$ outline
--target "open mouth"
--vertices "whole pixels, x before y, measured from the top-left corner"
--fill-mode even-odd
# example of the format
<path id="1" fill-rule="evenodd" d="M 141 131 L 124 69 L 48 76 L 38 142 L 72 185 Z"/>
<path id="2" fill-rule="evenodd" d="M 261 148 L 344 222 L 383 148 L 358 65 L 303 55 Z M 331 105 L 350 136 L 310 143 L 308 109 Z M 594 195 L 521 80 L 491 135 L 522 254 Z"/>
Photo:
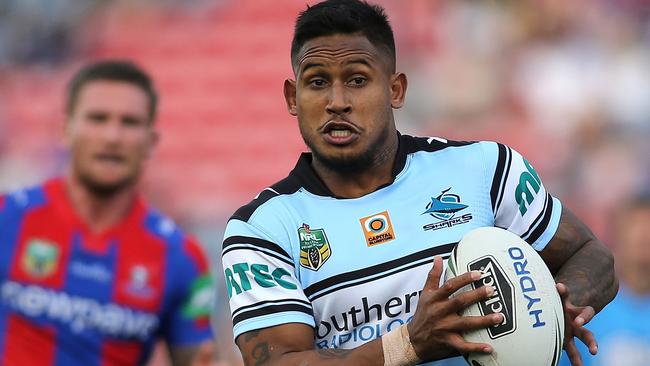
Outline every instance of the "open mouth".
<path id="1" fill-rule="evenodd" d="M 334 138 L 344 138 L 349 136 L 353 133 L 349 130 L 345 129 L 346 130 L 331 130 L 329 133 L 330 136 Z"/>
<path id="2" fill-rule="evenodd" d="M 322 128 L 322 132 L 326 141 L 331 144 L 338 145 L 345 145 L 350 144 L 356 140 L 359 137 L 360 133 L 359 129 L 353 124 L 346 121 L 339 121 L 331 120 L 326 123 Z"/>

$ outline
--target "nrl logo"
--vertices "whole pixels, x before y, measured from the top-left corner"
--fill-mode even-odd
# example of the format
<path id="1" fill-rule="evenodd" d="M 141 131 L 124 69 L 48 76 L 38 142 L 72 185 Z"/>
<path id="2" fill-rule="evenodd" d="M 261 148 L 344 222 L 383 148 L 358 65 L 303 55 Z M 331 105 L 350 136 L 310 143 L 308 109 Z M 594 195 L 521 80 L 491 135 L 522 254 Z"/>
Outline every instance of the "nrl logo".
<path id="1" fill-rule="evenodd" d="M 324 229 L 311 229 L 308 224 L 303 224 L 298 230 L 300 245 L 300 265 L 305 268 L 316 271 L 321 268 L 323 264 L 328 260 L 331 255 L 331 249 L 326 235 Z"/>

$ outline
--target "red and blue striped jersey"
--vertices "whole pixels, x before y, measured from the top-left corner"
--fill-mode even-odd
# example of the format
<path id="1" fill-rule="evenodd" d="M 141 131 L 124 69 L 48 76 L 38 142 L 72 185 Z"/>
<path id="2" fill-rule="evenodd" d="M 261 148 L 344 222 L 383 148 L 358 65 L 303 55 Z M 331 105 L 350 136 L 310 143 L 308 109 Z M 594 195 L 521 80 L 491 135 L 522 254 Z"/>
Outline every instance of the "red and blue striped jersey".
<path id="1" fill-rule="evenodd" d="M 156 339 L 163 338 L 171 347 L 196 344 L 212 338 L 209 320 L 212 285 L 206 258 L 197 243 L 182 232 L 172 221 L 146 206 L 141 199 L 137 199 L 127 217 L 114 227 L 100 234 L 92 233 L 76 214 L 67 198 L 63 180 L 55 178 L 36 188 L 19 191 L 0 198 L 0 366 L 40 365 L 132 365 L 145 363 Z"/>

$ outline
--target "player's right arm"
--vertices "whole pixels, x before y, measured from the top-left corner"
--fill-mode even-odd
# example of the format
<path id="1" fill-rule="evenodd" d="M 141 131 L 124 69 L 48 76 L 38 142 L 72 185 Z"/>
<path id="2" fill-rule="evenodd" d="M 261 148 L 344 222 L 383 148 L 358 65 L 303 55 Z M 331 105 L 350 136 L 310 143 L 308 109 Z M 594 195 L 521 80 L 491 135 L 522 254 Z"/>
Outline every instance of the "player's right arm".
<path id="1" fill-rule="evenodd" d="M 502 320 L 500 315 L 485 317 L 462 317 L 457 314 L 464 308 L 489 296 L 492 289 L 480 288 L 451 298 L 451 295 L 479 277 L 479 273 L 467 273 L 451 279 L 439 287 L 442 270 L 442 259 L 437 257 L 427 279 L 417 308 L 412 321 L 407 327 L 413 349 L 421 361 L 435 360 L 472 352 L 492 353 L 492 348 L 486 344 L 466 342 L 460 334 L 468 330 L 482 328 L 497 324 Z M 354 349 L 314 349 L 314 328 L 306 324 L 288 323 L 265 328 L 252 330 L 239 335 L 235 340 L 247 365 L 354 365 L 362 366 L 385 365 L 384 348 L 381 337 Z M 414 363 L 403 363 L 409 365 Z"/>
<path id="2" fill-rule="evenodd" d="M 290 323 L 268 328 L 251 331 L 243 334 L 237 338 L 236 343 L 242 354 L 246 366 L 258 365 L 360 365 L 384 365 L 384 361 L 381 341 L 377 339 L 351 350 L 339 349 L 314 349 L 314 329 L 304 324 Z"/>

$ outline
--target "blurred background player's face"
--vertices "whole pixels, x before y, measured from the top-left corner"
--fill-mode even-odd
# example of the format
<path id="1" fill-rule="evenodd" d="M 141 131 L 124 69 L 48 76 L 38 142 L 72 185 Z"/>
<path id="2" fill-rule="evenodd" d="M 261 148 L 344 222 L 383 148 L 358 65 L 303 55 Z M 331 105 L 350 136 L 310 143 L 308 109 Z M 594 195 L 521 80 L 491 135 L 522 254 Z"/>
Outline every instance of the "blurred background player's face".
<path id="1" fill-rule="evenodd" d="M 149 101 L 146 93 L 136 85 L 126 82 L 103 80 L 89 81 L 80 89 L 76 103 L 67 122 L 66 135 L 67 142 L 71 150 L 71 167 L 73 175 L 92 191 L 101 194 L 111 194 L 135 183 L 139 176 L 157 138 L 149 117 Z"/>
<path id="2" fill-rule="evenodd" d="M 394 83 L 406 82 L 402 74 L 399 78 L 391 73 L 385 53 L 379 51 L 368 39 L 359 35 L 334 35 L 316 38 L 305 43 L 297 56 L 296 75 L 296 83 L 285 83 L 285 93 L 290 113 L 297 116 L 302 137 L 314 154 L 314 158 L 333 170 L 348 171 L 368 169 L 382 154 L 390 138 L 394 138 L 394 124 L 392 109 L 401 107 L 403 93 L 395 96 Z"/>
<path id="3" fill-rule="evenodd" d="M 634 208 L 622 216 L 619 223 L 618 241 L 616 245 L 615 251 L 618 269 L 622 279 L 628 287 L 638 293 L 645 294 L 650 294 L 650 206 L 643 206 Z"/>

